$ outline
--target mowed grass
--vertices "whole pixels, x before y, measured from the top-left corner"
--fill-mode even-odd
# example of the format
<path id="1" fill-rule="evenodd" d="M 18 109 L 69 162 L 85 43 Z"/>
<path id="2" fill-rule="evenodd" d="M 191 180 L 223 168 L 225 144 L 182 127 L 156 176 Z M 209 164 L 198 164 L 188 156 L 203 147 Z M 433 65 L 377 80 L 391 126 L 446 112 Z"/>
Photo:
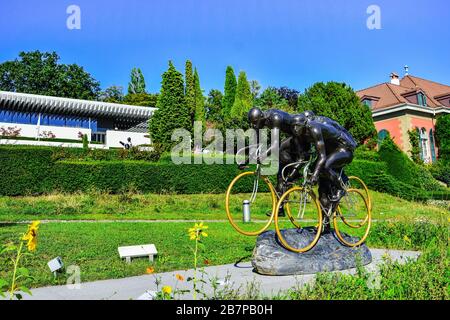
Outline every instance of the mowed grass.
<path id="1" fill-rule="evenodd" d="M 167 271 L 181 270 L 193 268 L 193 255 L 191 249 L 194 244 L 188 237 L 188 228 L 192 227 L 193 223 L 158 222 L 154 223 L 131 222 L 113 223 L 103 222 L 85 223 L 81 222 L 67 223 L 42 223 L 39 230 L 37 250 L 31 255 L 24 257 L 22 265 L 30 269 L 30 273 L 35 279 L 26 283 L 29 287 L 37 287 L 49 285 L 64 284 L 68 276 L 63 273 L 55 281 L 46 264 L 51 259 L 61 256 L 66 266 L 75 265 L 80 268 L 82 282 L 105 279 L 120 278 L 146 274 L 146 267 L 153 266 L 156 273 Z M 422 222 L 409 223 L 399 221 L 395 223 L 389 222 L 375 223 L 367 240 L 368 247 L 391 248 L 409 250 L 424 250 L 437 240 L 444 241 L 448 238 L 448 225 Z M 256 237 L 247 237 L 239 234 L 226 222 L 208 223 L 208 237 L 204 239 L 205 248 L 199 261 L 201 266 L 235 263 L 239 261 L 249 261 L 256 241 Z M 119 258 L 117 250 L 118 246 L 134 245 L 154 242 L 160 254 L 152 264 L 145 258 L 134 259 L 130 265 Z M 12 225 L 0 225 L 0 244 L 17 241 L 27 228 L 26 224 Z M 12 265 L 7 256 L 1 256 L 0 261 L 0 278 L 11 278 Z"/>
<path id="2" fill-rule="evenodd" d="M 89 193 L 70 195 L 60 194 L 32 197 L 0 197 L 0 221 L 9 222 L 40 219 L 51 220 L 130 220 L 138 219 L 149 220 L 226 220 L 225 207 L 225 194 L 172 195 L 166 194 L 138 194 L 128 193 L 117 195 L 113 195 L 102 193 Z M 441 207 L 415 202 L 411 202 L 379 192 L 370 191 L 373 205 L 373 219 L 390 219 L 399 217 L 414 219 L 423 219 L 439 221 L 448 219 L 449 211 Z M 255 219 L 265 219 L 265 213 L 271 208 L 268 194 L 258 194 L 258 199 L 252 212 Z M 236 210 L 240 210 L 240 204 L 235 203 Z"/>
<path id="3" fill-rule="evenodd" d="M 24 258 L 23 265 L 28 267 L 35 280 L 27 283 L 33 287 L 66 283 L 66 275 L 62 274 L 59 280 L 55 281 L 46 264 L 51 259 L 60 256 L 66 266 L 75 265 L 81 268 L 81 282 L 96 280 L 118 278 L 145 274 L 147 267 L 153 266 L 157 273 L 166 271 L 188 269 L 193 268 L 193 253 L 191 249 L 195 243 L 189 240 L 187 229 L 193 227 L 193 223 L 51 223 L 40 225 L 37 250 L 30 256 Z M 209 237 L 204 239 L 206 250 L 200 261 L 200 266 L 206 266 L 205 258 L 211 266 L 236 262 L 241 259 L 249 260 L 255 243 L 255 238 L 244 237 L 233 231 L 230 225 L 226 223 L 214 223 L 209 225 Z M 128 264 L 119 258 L 117 247 L 122 246 L 155 243 L 159 254 L 152 265 L 147 258 L 133 259 L 132 263 Z M 27 225 L 1 225 L 0 230 L 0 245 L 12 241 L 17 242 L 18 237 L 26 231 Z M 0 262 L 0 278 L 10 277 L 12 268 L 11 264 L 4 256 Z"/>

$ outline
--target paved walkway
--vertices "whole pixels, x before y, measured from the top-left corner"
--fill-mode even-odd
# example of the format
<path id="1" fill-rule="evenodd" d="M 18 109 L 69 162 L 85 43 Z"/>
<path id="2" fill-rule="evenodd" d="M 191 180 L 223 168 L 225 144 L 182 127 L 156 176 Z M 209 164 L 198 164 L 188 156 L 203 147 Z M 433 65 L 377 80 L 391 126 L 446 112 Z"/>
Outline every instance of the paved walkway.
<path id="1" fill-rule="evenodd" d="M 66 286 L 58 286 L 33 289 L 33 296 L 24 295 L 24 299 L 45 300 L 120 300 L 139 299 L 148 290 L 156 290 L 155 278 L 160 278 L 161 284 L 188 290 L 192 288 L 192 282 L 177 281 L 175 275 L 180 274 L 186 279 L 193 276 L 193 270 L 184 270 L 150 275 L 139 276 L 127 278 L 81 283 L 80 289 L 71 289 Z M 208 267 L 204 270 L 209 278 L 216 278 L 218 285 L 218 290 L 239 289 L 241 294 L 250 288 L 255 283 L 261 294 L 268 296 L 273 295 L 290 288 L 310 283 L 314 280 L 315 275 L 288 276 L 263 276 L 253 272 L 250 262 Z M 382 261 L 384 256 L 388 255 L 393 260 L 403 263 L 410 259 L 417 259 L 420 252 L 378 249 L 371 249 L 373 260 L 366 268 L 371 271 L 375 272 Z M 207 281 L 208 285 L 204 290 L 210 298 L 212 296 L 211 281 Z M 356 270 L 353 269 L 339 272 L 350 274 L 354 274 Z M 193 297 L 189 294 L 185 294 L 183 298 L 189 299 Z M 224 281 L 229 278 L 228 282 Z"/>

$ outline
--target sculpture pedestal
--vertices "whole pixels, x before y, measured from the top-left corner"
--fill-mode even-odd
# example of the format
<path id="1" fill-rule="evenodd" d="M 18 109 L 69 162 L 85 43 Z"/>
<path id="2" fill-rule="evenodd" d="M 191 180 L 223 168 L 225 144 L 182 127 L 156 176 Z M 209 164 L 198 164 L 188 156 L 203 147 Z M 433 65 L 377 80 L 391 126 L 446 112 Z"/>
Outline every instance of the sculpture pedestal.
<path id="1" fill-rule="evenodd" d="M 333 231 L 322 234 L 317 244 L 310 251 L 303 253 L 296 253 L 288 250 L 282 246 L 277 237 L 275 231 L 270 230 L 263 233 L 258 237 L 254 251 L 253 250 L 252 264 L 256 272 L 265 275 L 298 275 L 355 268 L 358 262 L 362 265 L 368 265 L 372 260 L 372 256 L 368 248 L 365 244 L 356 248 L 347 247 L 339 242 Z M 295 245 L 307 241 L 309 244 L 311 239 L 315 236 L 311 229 L 288 229 L 282 230 L 282 233 L 289 244 L 295 247 L 300 247 Z"/>

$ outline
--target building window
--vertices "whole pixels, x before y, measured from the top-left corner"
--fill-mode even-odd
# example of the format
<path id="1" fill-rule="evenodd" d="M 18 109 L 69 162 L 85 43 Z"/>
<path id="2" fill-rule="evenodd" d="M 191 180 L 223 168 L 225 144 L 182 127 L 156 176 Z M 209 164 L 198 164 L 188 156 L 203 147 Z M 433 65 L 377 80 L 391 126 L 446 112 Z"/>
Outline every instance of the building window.
<path id="1" fill-rule="evenodd" d="M 434 134 L 433 129 L 430 129 L 429 136 L 430 145 L 431 157 L 432 162 L 435 162 L 436 160 L 435 144 L 434 141 Z"/>
<path id="2" fill-rule="evenodd" d="M 389 131 L 388 131 L 384 129 L 383 129 L 379 131 L 378 136 L 378 144 L 382 144 L 381 143 L 386 137 L 390 136 L 390 135 Z"/>
<path id="3" fill-rule="evenodd" d="M 426 106 L 427 104 L 426 100 L 426 96 L 422 93 L 418 93 L 417 97 L 418 99 L 418 104 L 421 106 Z"/>
<path id="4" fill-rule="evenodd" d="M 420 131 L 420 140 L 421 152 L 421 156 L 422 160 L 426 163 L 429 162 L 429 143 L 428 136 L 427 132 L 425 128 L 422 128 Z"/>
<path id="5" fill-rule="evenodd" d="M 368 99 L 364 99 L 363 101 L 363 105 L 368 106 L 366 107 L 372 108 L 372 100 Z"/>

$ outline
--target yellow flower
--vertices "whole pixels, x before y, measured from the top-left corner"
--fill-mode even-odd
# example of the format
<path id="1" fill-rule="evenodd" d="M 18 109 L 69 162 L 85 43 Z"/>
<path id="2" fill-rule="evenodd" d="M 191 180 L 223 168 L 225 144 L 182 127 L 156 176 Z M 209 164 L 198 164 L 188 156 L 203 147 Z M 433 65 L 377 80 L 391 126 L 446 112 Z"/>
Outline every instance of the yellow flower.
<path id="1" fill-rule="evenodd" d="M 172 290 L 173 289 L 169 286 L 163 286 L 162 288 L 162 292 L 165 294 L 171 294 Z"/>
<path id="2" fill-rule="evenodd" d="M 23 235 L 22 239 L 23 241 L 27 241 L 27 246 L 29 251 L 33 251 L 36 249 L 37 243 L 37 232 L 39 227 L 40 221 L 33 221 L 28 227 L 28 228 L 27 232 Z"/>
<path id="3" fill-rule="evenodd" d="M 190 240 L 200 240 L 202 236 L 205 237 L 209 236 L 208 235 L 204 230 L 208 229 L 208 226 L 204 225 L 202 221 L 201 223 L 196 223 L 195 222 L 194 227 L 188 229 L 188 233 L 190 238 Z"/>
<path id="4" fill-rule="evenodd" d="M 406 234 L 403 238 L 403 240 L 409 243 L 411 243 L 411 240 L 410 239 Z"/>
<path id="5" fill-rule="evenodd" d="M 184 281 L 184 277 L 182 275 L 178 274 L 176 274 L 176 276 L 177 280 L 182 281 Z"/>
<path id="6" fill-rule="evenodd" d="M 155 273 L 153 272 L 155 271 L 153 267 L 149 267 L 146 269 L 146 273 L 149 274 Z"/>

